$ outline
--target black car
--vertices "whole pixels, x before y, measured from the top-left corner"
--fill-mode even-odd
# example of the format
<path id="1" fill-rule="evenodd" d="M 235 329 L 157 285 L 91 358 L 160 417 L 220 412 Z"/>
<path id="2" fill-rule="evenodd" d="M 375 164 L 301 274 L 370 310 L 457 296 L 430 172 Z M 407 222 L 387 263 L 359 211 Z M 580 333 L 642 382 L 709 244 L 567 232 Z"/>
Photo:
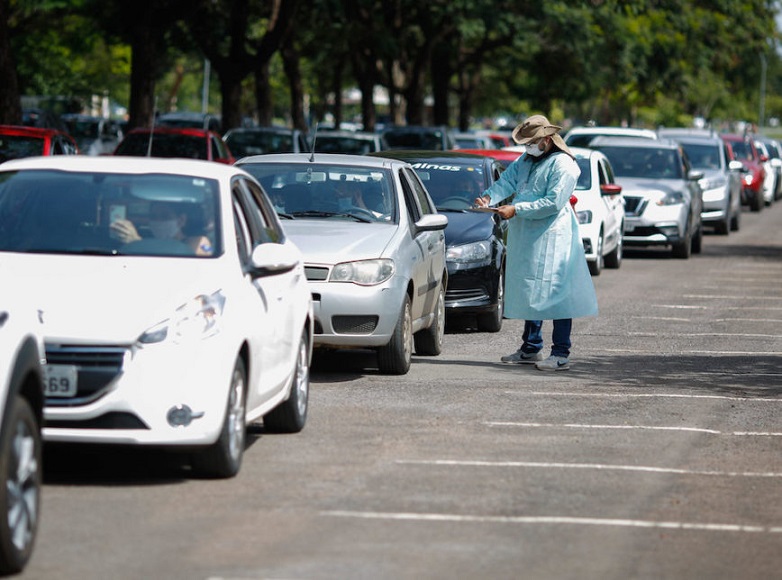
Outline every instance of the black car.
<path id="1" fill-rule="evenodd" d="M 387 149 L 402 150 L 421 150 L 428 151 L 453 150 L 457 147 L 453 131 L 444 126 L 419 126 L 410 125 L 406 126 L 395 126 L 385 129 L 381 135 Z"/>
<path id="2" fill-rule="evenodd" d="M 393 150 L 376 153 L 370 155 L 404 160 L 411 164 L 429 192 L 439 212 L 448 215 L 448 225 L 445 231 L 448 282 L 445 299 L 446 316 L 476 315 L 478 330 L 497 333 L 502 327 L 504 305 L 504 281 L 507 223 L 494 213 L 473 209 L 474 200 L 496 181 L 504 168 L 498 160 L 489 157 L 450 151 Z"/>

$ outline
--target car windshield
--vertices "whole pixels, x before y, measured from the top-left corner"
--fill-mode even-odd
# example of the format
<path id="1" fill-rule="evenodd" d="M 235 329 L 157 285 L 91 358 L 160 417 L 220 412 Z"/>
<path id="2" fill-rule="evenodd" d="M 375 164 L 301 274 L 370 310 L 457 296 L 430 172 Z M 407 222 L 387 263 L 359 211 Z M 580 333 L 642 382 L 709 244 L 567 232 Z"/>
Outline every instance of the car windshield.
<path id="1" fill-rule="evenodd" d="M 473 207 L 475 199 L 485 191 L 486 185 L 482 167 L 473 165 L 468 166 L 445 162 L 441 163 L 423 162 L 415 162 L 410 160 L 419 177 L 427 189 L 438 210 L 462 210 Z"/>
<path id="2" fill-rule="evenodd" d="M 44 139 L 34 137 L 22 136 L 0 135 L 0 162 L 12 159 L 43 155 L 44 151 Z"/>
<path id="3" fill-rule="evenodd" d="M 317 137 L 315 143 L 316 150 L 320 153 L 366 154 L 378 150 L 373 140 L 348 136 L 340 136 L 322 135 Z"/>
<path id="4" fill-rule="evenodd" d="M 188 135 L 155 133 L 152 138 L 151 157 L 207 159 L 207 141 L 203 137 Z M 150 138 L 149 133 L 129 134 L 119 145 L 115 154 L 119 155 L 144 157 L 148 154 Z"/>
<path id="5" fill-rule="evenodd" d="M 744 160 L 751 161 L 755 159 L 754 155 L 753 150 L 748 141 L 740 141 L 731 141 L 731 146 L 735 155 L 736 159 L 740 160 Z"/>
<path id="6" fill-rule="evenodd" d="M 412 149 L 439 150 L 443 150 L 443 135 L 441 131 L 437 130 L 428 131 L 388 130 L 383 135 L 389 147 L 395 149 Z"/>
<path id="7" fill-rule="evenodd" d="M 599 148 L 609 159 L 614 170 L 615 175 L 621 177 L 636 177 L 656 179 L 683 179 L 682 170 L 676 150 L 650 147 L 601 146 Z"/>
<path id="8" fill-rule="evenodd" d="M 716 144 L 706 144 L 684 143 L 682 145 L 693 168 L 707 170 L 714 170 L 720 168 L 720 158 L 721 154 L 720 149 Z"/>
<path id="9" fill-rule="evenodd" d="M 242 157 L 270 153 L 282 153 L 293 152 L 293 138 L 291 133 L 280 133 L 256 131 L 240 132 L 231 132 L 226 138 L 226 142 L 234 155 L 237 157 Z"/>
<path id="10" fill-rule="evenodd" d="M 590 167 L 590 160 L 584 157 L 580 157 L 575 160 L 581 172 L 578 179 L 575 190 L 588 190 L 592 187 L 591 180 L 592 182 Z"/>
<path id="11" fill-rule="evenodd" d="M 398 219 L 398 208 L 391 173 L 387 170 L 329 164 L 321 165 L 316 163 L 298 164 L 272 163 L 241 163 L 241 168 L 256 177 L 270 196 L 278 213 L 286 218 L 347 219 L 354 221 L 396 223 Z"/>
<path id="12" fill-rule="evenodd" d="M 219 223 L 218 184 L 213 180 L 186 176 L 155 174 L 135 175 L 131 174 L 79 173 L 48 170 L 28 170 L 0 173 L 0 252 L 106 255 L 185 256 L 217 257 L 222 251 Z"/>

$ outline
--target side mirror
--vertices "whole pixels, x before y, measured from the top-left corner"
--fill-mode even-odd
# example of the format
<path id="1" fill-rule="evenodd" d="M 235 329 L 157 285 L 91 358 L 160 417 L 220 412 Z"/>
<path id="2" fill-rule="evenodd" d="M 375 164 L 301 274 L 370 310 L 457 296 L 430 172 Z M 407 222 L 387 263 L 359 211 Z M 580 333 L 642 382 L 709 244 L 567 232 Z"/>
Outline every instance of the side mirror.
<path id="1" fill-rule="evenodd" d="M 272 275 L 289 271 L 295 268 L 302 261 L 302 256 L 298 248 L 293 243 L 289 242 L 284 244 L 268 243 L 261 244 L 255 247 L 251 255 L 251 263 L 250 274 L 256 277 Z"/>
<path id="2" fill-rule="evenodd" d="M 424 231 L 432 231 L 443 230 L 447 227 L 448 221 L 447 216 L 440 214 L 427 214 L 420 218 L 415 224 L 416 233 Z"/>
<path id="3" fill-rule="evenodd" d="M 733 160 L 731 161 L 730 161 L 728 166 L 729 170 L 734 171 L 745 172 L 746 170 L 744 164 L 737 160 Z"/>
<path id="4" fill-rule="evenodd" d="M 617 195 L 622 192 L 622 186 L 617 184 L 602 184 L 600 187 L 601 195 L 608 196 Z"/>
<path id="5" fill-rule="evenodd" d="M 697 181 L 701 180 L 704 176 L 704 171 L 700 170 L 691 169 L 688 173 L 687 175 L 687 179 L 693 181 Z"/>

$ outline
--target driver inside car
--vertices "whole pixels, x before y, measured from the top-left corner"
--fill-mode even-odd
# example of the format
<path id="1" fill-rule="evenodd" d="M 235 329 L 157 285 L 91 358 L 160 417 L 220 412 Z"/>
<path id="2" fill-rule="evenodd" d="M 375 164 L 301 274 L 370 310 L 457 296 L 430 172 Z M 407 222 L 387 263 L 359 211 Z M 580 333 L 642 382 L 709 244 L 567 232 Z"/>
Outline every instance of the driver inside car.
<path id="1" fill-rule="evenodd" d="M 167 202 L 155 201 L 150 205 L 148 227 L 154 239 L 165 240 L 178 240 L 190 246 L 196 256 L 211 256 L 213 252 L 212 244 L 206 236 L 202 235 L 186 236 L 184 230 L 188 217 L 187 213 L 180 203 Z M 117 219 L 110 224 L 111 236 L 126 244 L 144 239 L 138 232 L 137 227 L 128 219 Z"/>

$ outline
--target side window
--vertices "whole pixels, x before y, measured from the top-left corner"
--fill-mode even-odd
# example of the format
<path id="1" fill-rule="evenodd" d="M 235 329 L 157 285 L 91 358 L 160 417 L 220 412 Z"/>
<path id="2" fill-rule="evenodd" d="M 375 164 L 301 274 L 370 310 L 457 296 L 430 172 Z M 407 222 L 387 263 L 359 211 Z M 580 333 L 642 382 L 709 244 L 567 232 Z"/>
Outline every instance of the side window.
<path id="1" fill-rule="evenodd" d="M 251 213 L 257 225 L 258 234 L 257 243 L 282 243 L 284 239 L 283 231 L 275 212 L 268 199 L 257 184 L 248 180 L 242 179 L 241 182 L 246 192 L 246 196 L 249 213 Z"/>
<path id="2" fill-rule="evenodd" d="M 406 207 L 409 218 L 412 222 L 416 222 L 421 216 L 421 211 L 419 208 L 416 197 L 408 177 L 408 176 L 403 168 L 399 173 L 399 179 L 401 183 Z"/>
<path id="3" fill-rule="evenodd" d="M 246 219 L 243 209 L 236 195 L 237 191 L 234 189 L 233 202 L 233 216 L 235 227 L 237 248 L 240 259 L 244 262 L 248 262 L 252 249 L 252 244 L 249 226 Z"/>
<path id="4" fill-rule="evenodd" d="M 414 194 L 419 204 L 423 214 L 437 213 L 426 190 L 422 184 L 416 173 L 412 170 L 405 168 L 403 170 L 408 177 L 413 189 Z"/>
<path id="5" fill-rule="evenodd" d="M 226 156 L 222 154 L 222 148 L 218 145 L 217 141 L 214 137 L 210 137 L 211 146 L 212 150 L 212 160 L 224 159 Z"/>
<path id="6" fill-rule="evenodd" d="M 609 183 L 608 178 L 606 174 L 606 166 L 602 160 L 598 161 L 598 165 L 599 185 L 601 186 L 605 184 Z"/>
<path id="7" fill-rule="evenodd" d="M 51 145 L 51 155 L 60 155 L 64 154 L 62 144 L 59 137 L 53 137 Z"/>

